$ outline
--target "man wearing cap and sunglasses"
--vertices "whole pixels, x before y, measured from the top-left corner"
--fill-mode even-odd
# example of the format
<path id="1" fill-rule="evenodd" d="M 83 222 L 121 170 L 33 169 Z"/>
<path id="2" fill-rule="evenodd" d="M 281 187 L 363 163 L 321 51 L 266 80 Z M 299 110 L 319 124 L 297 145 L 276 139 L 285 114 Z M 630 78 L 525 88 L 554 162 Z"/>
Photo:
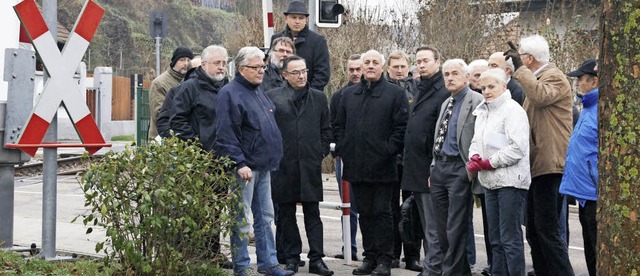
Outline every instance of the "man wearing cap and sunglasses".
<path id="1" fill-rule="evenodd" d="M 309 30 L 307 20 L 309 15 L 307 6 L 303 2 L 295 0 L 290 2 L 287 9 L 284 13 L 287 26 L 284 30 L 272 36 L 271 41 L 279 37 L 286 37 L 290 38 L 294 41 L 297 55 L 304 58 L 309 70 L 308 75 L 308 81 L 310 87 L 318 90 L 323 91 L 330 79 L 330 66 L 328 46 L 325 37 L 316 32 Z"/>
<path id="2" fill-rule="evenodd" d="M 560 193 L 575 197 L 579 204 L 579 218 L 582 228 L 584 243 L 584 252 L 587 266 L 590 276 L 596 275 L 596 251 L 597 229 L 596 212 L 598 193 L 598 102 L 599 91 L 595 57 L 585 61 L 577 70 L 570 72 L 567 76 L 577 78 L 577 88 L 583 105 L 583 109 L 569 141 L 564 173 L 560 187 Z"/>

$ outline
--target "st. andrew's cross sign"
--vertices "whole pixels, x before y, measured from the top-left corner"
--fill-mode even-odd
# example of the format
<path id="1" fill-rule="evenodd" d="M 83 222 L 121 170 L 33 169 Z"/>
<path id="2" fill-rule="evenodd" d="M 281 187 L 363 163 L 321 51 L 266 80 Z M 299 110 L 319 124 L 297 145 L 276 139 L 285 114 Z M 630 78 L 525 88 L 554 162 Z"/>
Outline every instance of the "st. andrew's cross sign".
<path id="1" fill-rule="evenodd" d="M 51 122 L 62 103 L 83 143 L 74 146 L 86 148 L 89 153 L 93 154 L 103 147 L 107 146 L 99 129 L 85 102 L 80 88 L 73 78 L 77 68 L 95 33 L 105 11 L 91 0 L 86 2 L 62 51 L 58 49 L 56 42 L 34 0 L 25 0 L 18 4 L 14 8 L 33 45 L 40 56 L 50 77 L 48 78 L 41 95 L 22 131 L 11 144 L 7 144 L 6 148 L 19 148 L 33 157 L 39 147 L 64 147 L 64 144 L 43 144 L 42 141 Z"/>

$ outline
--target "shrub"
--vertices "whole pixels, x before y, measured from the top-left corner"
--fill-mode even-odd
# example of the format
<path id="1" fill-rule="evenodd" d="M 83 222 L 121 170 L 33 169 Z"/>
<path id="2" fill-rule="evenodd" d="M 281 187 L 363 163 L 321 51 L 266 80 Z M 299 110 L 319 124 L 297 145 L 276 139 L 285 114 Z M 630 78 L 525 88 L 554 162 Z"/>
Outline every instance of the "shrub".
<path id="1" fill-rule="evenodd" d="M 84 224 L 106 228 L 106 241 L 98 243 L 94 249 L 107 255 L 104 262 L 119 261 L 127 273 L 142 274 L 181 274 L 202 271 L 202 266 L 213 258 L 220 257 L 213 254 L 212 244 L 220 234 L 226 236 L 234 223 L 240 198 L 233 192 L 236 188 L 235 175 L 225 170 L 233 164 L 228 158 L 215 158 L 209 153 L 202 151 L 196 143 L 183 142 L 177 138 L 165 139 L 162 144 L 154 143 L 138 148 L 129 148 L 119 153 L 109 152 L 101 160 L 93 163 L 82 178 L 82 188 L 85 194 L 85 206 L 92 209 L 82 216 Z M 88 228 L 87 233 L 92 232 L 92 228 Z"/>

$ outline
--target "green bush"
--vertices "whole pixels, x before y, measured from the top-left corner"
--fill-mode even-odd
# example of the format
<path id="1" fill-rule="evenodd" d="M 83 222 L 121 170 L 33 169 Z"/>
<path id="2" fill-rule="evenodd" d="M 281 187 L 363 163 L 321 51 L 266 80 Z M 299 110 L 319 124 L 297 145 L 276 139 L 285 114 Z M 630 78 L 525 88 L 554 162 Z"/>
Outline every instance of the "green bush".
<path id="1" fill-rule="evenodd" d="M 202 272 L 203 266 L 208 267 L 212 258 L 220 258 L 212 253 L 211 244 L 219 235 L 226 236 L 235 222 L 240 197 L 231 191 L 237 190 L 234 174 L 226 171 L 233 163 L 227 158 L 216 158 L 200 149 L 196 143 L 184 142 L 176 138 L 165 139 L 162 144 L 154 143 L 138 148 L 129 148 L 119 153 L 110 152 L 99 161 L 93 163 L 82 178 L 82 187 L 85 194 L 85 206 L 91 208 L 90 212 L 81 216 L 85 225 L 92 225 L 105 228 L 107 240 L 96 245 L 96 252 L 106 253 L 105 262 L 118 260 L 126 271 L 136 274 L 178 274 Z M 93 228 L 88 228 L 87 233 L 92 232 Z"/>

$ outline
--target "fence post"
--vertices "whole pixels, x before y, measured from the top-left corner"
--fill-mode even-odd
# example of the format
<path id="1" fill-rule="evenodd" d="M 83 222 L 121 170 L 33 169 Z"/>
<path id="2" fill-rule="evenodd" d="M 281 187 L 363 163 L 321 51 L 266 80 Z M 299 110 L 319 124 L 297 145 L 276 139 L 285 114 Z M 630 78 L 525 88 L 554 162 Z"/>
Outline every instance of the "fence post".
<path id="1" fill-rule="evenodd" d="M 94 71 L 94 88 L 96 88 L 96 98 L 97 118 L 94 118 L 105 140 L 107 141 L 111 140 L 111 128 L 112 106 L 112 84 L 113 80 L 112 69 L 111 67 L 96 67 Z"/>

